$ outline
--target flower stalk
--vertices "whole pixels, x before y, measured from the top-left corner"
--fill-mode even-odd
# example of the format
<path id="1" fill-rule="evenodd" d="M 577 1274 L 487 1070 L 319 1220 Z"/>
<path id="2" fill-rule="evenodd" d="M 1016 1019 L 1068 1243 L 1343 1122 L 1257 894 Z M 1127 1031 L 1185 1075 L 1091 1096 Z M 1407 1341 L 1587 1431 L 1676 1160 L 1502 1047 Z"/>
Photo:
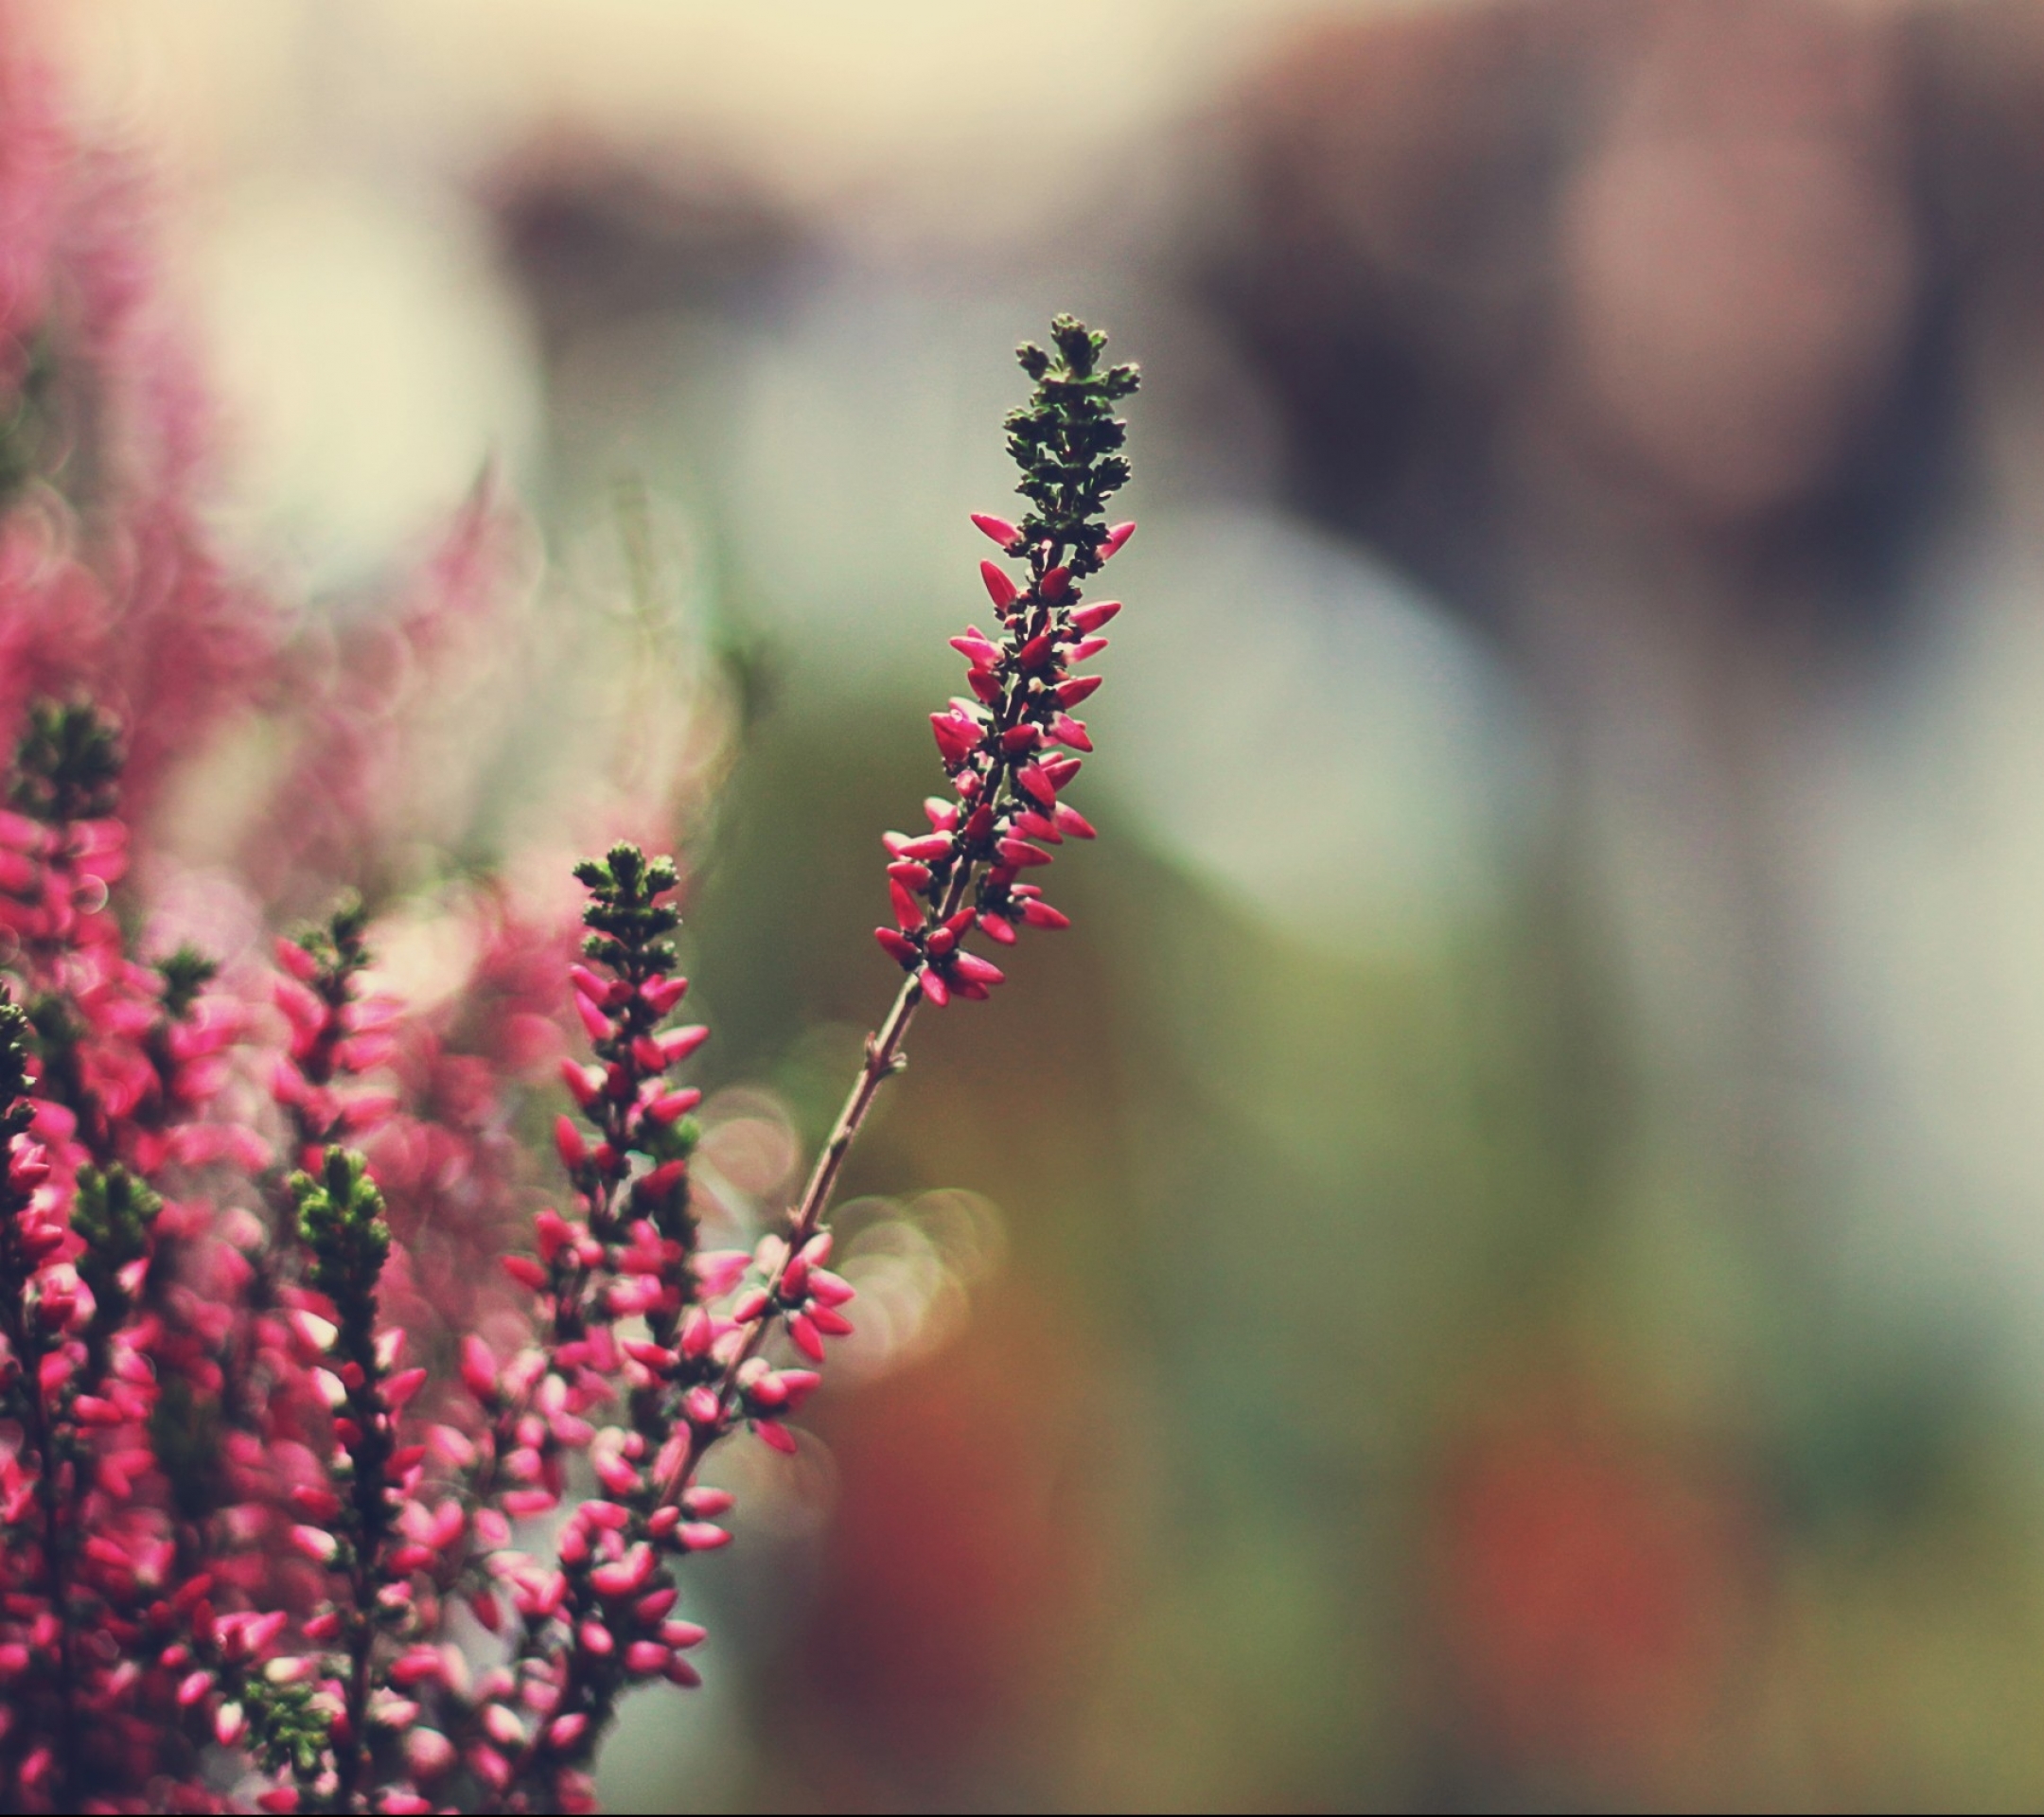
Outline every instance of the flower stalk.
<path id="1" fill-rule="evenodd" d="M 132 737 L 89 702 L 44 705 L 29 714 L 0 838 L 0 1804 L 9 1808 L 373 1812 L 590 1810 L 600 1742 L 632 1689 L 701 1683 L 690 1654 L 706 1634 L 678 1614 L 686 1561 L 730 1543 L 732 1495 L 698 1478 L 714 1450 L 745 1433 L 785 1454 L 855 1293 L 830 1264 L 829 1209 L 845 1165 L 923 1006 L 985 999 L 1004 976 L 986 951 L 1066 924 L 1039 883 L 1062 845 L 1095 832 L 1066 796 L 1093 743 L 1075 713 L 1101 684 L 1086 669 L 1119 605 L 1084 592 L 1134 527 L 1105 522 L 1105 503 L 1128 476 L 1116 405 L 1137 388 L 1135 369 L 1103 362 L 1103 338 L 1061 316 L 1045 349 L 1019 350 L 1034 392 L 1006 423 L 1026 507 L 1020 520 L 975 517 L 1003 557 L 980 566 L 996 628 L 957 637 L 969 692 L 931 720 L 949 792 L 925 803 L 928 833 L 885 835 L 890 922 L 875 937 L 904 974 L 797 1200 L 751 1249 L 703 1249 L 692 1174 L 702 1090 L 685 1075 L 711 1031 L 684 1020 L 676 864 L 624 841 L 575 869 L 586 893 L 580 951 L 500 920 L 468 984 L 434 1014 L 368 992 L 374 921 L 359 896 L 273 950 L 275 969 L 253 987 L 189 944 L 143 961 L 118 791 Z M 552 1125 L 566 1196 L 526 1217 L 514 1131 L 537 1064 L 564 1021 L 588 1046 L 556 1065 L 570 1107 Z"/>

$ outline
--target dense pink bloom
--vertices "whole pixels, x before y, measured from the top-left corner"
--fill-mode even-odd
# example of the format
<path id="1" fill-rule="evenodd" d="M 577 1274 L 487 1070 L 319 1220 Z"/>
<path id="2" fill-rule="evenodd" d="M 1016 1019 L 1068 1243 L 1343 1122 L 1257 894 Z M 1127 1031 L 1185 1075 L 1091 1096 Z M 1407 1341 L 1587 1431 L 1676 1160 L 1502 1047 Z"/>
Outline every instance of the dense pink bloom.
<path id="1" fill-rule="evenodd" d="M 673 946 L 677 867 L 624 842 L 579 867 L 586 940 L 488 882 L 447 900 L 472 957 L 417 1007 L 372 985 L 372 915 L 338 886 L 378 887 L 402 828 L 408 711 L 487 647 L 520 537 L 517 519 L 485 484 L 387 613 L 296 635 L 209 550 L 197 511 L 207 433 L 196 386 L 156 304 L 132 177 L 71 147 L 0 4 L 0 747 L 16 753 L 0 819 L 0 1807 L 11 1809 L 589 1809 L 594 1753 L 623 1694 L 639 1685 L 696 1685 L 700 1628 L 677 1615 L 685 1561 L 729 1544 L 731 1495 L 697 1479 L 710 1450 L 747 1433 L 785 1454 L 854 1297 L 822 1224 L 837 1169 L 920 1002 L 986 997 L 1003 972 L 966 940 L 1065 925 L 1031 877 L 1094 828 L 1063 798 L 1091 743 L 1077 719 L 1115 604 L 1085 605 L 1082 587 L 1129 534 L 1093 521 L 1121 470 L 1106 403 L 1134 386 L 1127 369 L 1093 375 L 1098 338 L 1060 319 L 1066 370 L 1029 414 L 1065 489 L 1027 477 L 1025 520 L 974 520 L 1024 572 L 982 564 L 997 628 L 957 638 L 972 692 L 932 720 L 951 792 L 925 804 L 929 833 L 886 836 L 893 925 L 877 937 L 908 975 L 799 1205 L 749 1250 L 704 1251 L 692 1195 L 700 1048 Z M 237 881 L 249 919 L 322 900 L 326 918 L 238 962 L 141 944 L 152 892 L 150 813 L 180 760 L 255 702 L 293 716 L 296 763 Z M 35 437 L 51 401 L 90 397 L 91 459 L 64 467 Z M 551 1146 L 527 1139 L 565 1090 Z"/>

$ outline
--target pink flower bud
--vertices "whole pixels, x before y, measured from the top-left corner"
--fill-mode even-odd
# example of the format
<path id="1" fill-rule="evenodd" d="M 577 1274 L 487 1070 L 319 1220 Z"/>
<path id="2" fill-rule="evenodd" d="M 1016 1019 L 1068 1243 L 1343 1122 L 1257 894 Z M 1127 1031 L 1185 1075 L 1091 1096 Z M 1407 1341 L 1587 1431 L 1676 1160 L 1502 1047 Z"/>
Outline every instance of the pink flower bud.
<path id="1" fill-rule="evenodd" d="M 421 1366 L 396 1373 L 383 1385 L 382 1396 L 386 1408 L 395 1413 L 402 1410 L 424 1385 L 428 1378 L 428 1370 Z"/>
<path id="2" fill-rule="evenodd" d="M 661 1620 L 672 1609 L 678 1598 L 678 1590 L 671 1585 L 655 1591 L 643 1597 L 634 1607 L 635 1617 L 643 1624 Z"/>
<path id="3" fill-rule="evenodd" d="M 685 996 L 689 986 L 688 979 L 678 974 L 649 979 L 640 987 L 640 997 L 656 1015 L 665 1014 Z"/>
<path id="4" fill-rule="evenodd" d="M 996 609 L 1005 610 L 1017 598 L 1017 591 L 1012 578 L 994 560 L 988 559 L 980 563 L 980 573 L 990 597 Z"/>
<path id="5" fill-rule="evenodd" d="M 1048 904 L 1036 899 L 1030 899 L 1021 904 L 1021 912 L 1026 923 L 1032 926 L 1048 930 L 1066 929 L 1070 925 L 1067 917 Z"/>
<path id="6" fill-rule="evenodd" d="M 811 1316 L 803 1313 L 795 1313 L 787 1318 L 788 1335 L 800 1350 L 816 1362 L 823 1361 L 824 1350 L 822 1340 Z"/>
<path id="7" fill-rule="evenodd" d="M 646 1114 L 654 1121 L 662 1125 L 669 1125 L 700 1103 L 703 1094 L 699 1088 L 686 1087 L 663 1094 L 650 1102 L 646 1108 Z"/>
<path id="8" fill-rule="evenodd" d="M 506 1275 L 520 1284 L 535 1291 L 544 1290 L 548 1281 L 547 1270 L 537 1260 L 530 1257 L 513 1254 L 500 1258 L 500 1264 Z"/>
<path id="9" fill-rule="evenodd" d="M 483 1725 L 492 1739 L 502 1746 L 513 1749 L 521 1749 L 528 1738 L 523 1725 L 513 1712 L 502 1703 L 493 1702 L 485 1706 L 483 1713 Z"/>
<path id="10" fill-rule="evenodd" d="M 979 745 L 981 734 L 979 727 L 974 722 L 956 713 L 931 714 L 932 728 L 943 758 L 949 766 L 960 763 Z"/>
<path id="11" fill-rule="evenodd" d="M 555 1120 L 555 1138 L 557 1152 L 564 1166 L 573 1173 L 583 1167 L 589 1159 L 589 1151 L 583 1134 L 572 1120 L 563 1114 Z"/>
<path id="12" fill-rule="evenodd" d="M 799 1409 L 820 1385 L 822 1378 L 817 1371 L 805 1369 L 784 1369 L 778 1372 L 778 1377 L 786 1392 L 786 1405 L 791 1412 Z"/>
<path id="13" fill-rule="evenodd" d="M 509 1784 L 512 1776 L 511 1765 L 499 1751 L 484 1743 L 476 1743 L 467 1750 L 465 1757 L 469 1768 L 492 1793 L 502 1793 Z"/>
<path id="14" fill-rule="evenodd" d="M 290 1538 L 294 1548 L 316 1564 L 330 1565 L 338 1552 L 339 1543 L 335 1535 L 319 1527 L 304 1525 L 291 1526 Z"/>
<path id="15" fill-rule="evenodd" d="M 947 1005 L 950 994 L 948 985 L 940 974 L 932 968 L 926 967 L 918 974 L 918 980 L 925 996 L 932 1005 L 941 1009 Z"/>
<path id="16" fill-rule="evenodd" d="M 460 1371 L 465 1385 L 475 1399 L 486 1405 L 495 1402 L 498 1392 L 495 1360 L 487 1345 L 480 1336 L 471 1332 L 464 1335 L 460 1349 Z"/>
<path id="17" fill-rule="evenodd" d="M 1079 751 L 1091 752 L 1094 748 L 1084 724 L 1060 712 L 1053 718 L 1049 732 L 1052 740 Z"/>
<path id="18" fill-rule="evenodd" d="M 1137 527 L 1134 520 L 1128 520 L 1111 527 L 1099 549 L 1099 559 L 1103 563 L 1114 556 L 1128 540 Z"/>
<path id="19" fill-rule="evenodd" d="M 390 1681 L 407 1689 L 426 1684 L 443 1682 L 446 1672 L 446 1661 L 438 1649 L 419 1644 L 411 1648 L 391 1663 L 387 1669 Z"/>
<path id="20" fill-rule="evenodd" d="M 1007 520 L 989 514 L 974 513 L 971 517 L 972 523 L 1004 549 L 1010 548 L 1019 538 L 1020 533 L 1017 527 Z"/>
<path id="21" fill-rule="evenodd" d="M 1046 573 L 1039 586 L 1039 596 L 1048 604 L 1056 605 L 1063 601 L 1069 590 L 1070 574 L 1068 567 L 1062 565 L 1052 568 Z"/>
<path id="22" fill-rule="evenodd" d="M 626 1649 L 625 1658 L 626 1668 L 636 1675 L 650 1676 L 663 1673 L 670 1655 L 669 1649 L 655 1642 L 643 1640 L 631 1643 Z"/>
<path id="23" fill-rule="evenodd" d="M 593 1041 L 604 1041 L 612 1037 L 616 1032 L 612 1024 L 600 1008 L 578 990 L 573 996 L 575 1008 L 589 1036 Z"/>
<path id="24" fill-rule="evenodd" d="M 1071 709 L 1081 704 L 1102 685 L 1104 678 L 1097 674 L 1070 677 L 1055 689 L 1056 697 L 1063 708 Z"/>
<path id="25" fill-rule="evenodd" d="M 819 1266 L 813 1269 L 809 1284 L 812 1299 L 820 1305 L 835 1306 L 847 1302 L 855 1297 L 855 1290 L 839 1276 Z"/>
<path id="26" fill-rule="evenodd" d="M 458 1755 L 453 1744 L 441 1731 L 415 1726 L 405 1738 L 404 1750 L 407 1764 L 414 1777 L 430 1781 L 445 1773 L 454 1766 Z"/>
<path id="27" fill-rule="evenodd" d="M 597 1658 L 608 1658 L 615 1649 L 615 1640 L 608 1628 L 592 1617 L 581 1623 L 576 1632 L 578 1644 L 584 1651 Z"/>
<path id="28" fill-rule="evenodd" d="M 48 1178 L 51 1169 L 47 1149 L 25 1136 L 15 1137 L 9 1165 L 9 1185 L 20 1193 L 31 1192 Z"/>
<path id="29" fill-rule="evenodd" d="M 641 1544 L 629 1548 L 623 1559 L 596 1567 L 590 1574 L 590 1583 L 599 1595 L 608 1598 L 633 1596 L 643 1589 L 649 1579 L 655 1566 L 654 1555 L 647 1545 Z"/>
<path id="30" fill-rule="evenodd" d="M 560 1077 L 579 1106 L 587 1111 L 602 1095 L 603 1076 L 601 1072 L 594 1072 L 568 1057 L 559 1062 Z"/>
<path id="31" fill-rule="evenodd" d="M 911 967 L 921 960 L 920 949 L 903 934 L 892 928 L 882 926 L 873 930 L 875 940 L 890 956 L 902 965 Z"/>
<path id="32" fill-rule="evenodd" d="M 589 1726 L 589 1720 L 585 1713 L 575 1712 L 555 1719 L 546 1731 L 548 1742 L 553 1748 L 564 1752 L 572 1751 L 581 1740 Z"/>
<path id="33" fill-rule="evenodd" d="M 1071 625 L 1083 634 L 1090 635 L 1111 621 L 1122 609 L 1122 602 L 1115 599 L 1083 606 L 1074 609 L 1070 615 Z"/>
<path id="34" fill-rule="evenodd" d="M 955 973 L 974 982 L 990 986 L 1004 982 L 1004 974 L 990 961 L 969 951 L 960 950 L 952 961 Z"/>
<path id="35" fill-rule="evenodd" d="M 1097 837 L 1095 828 L 1075 809 L 1061 803 L 1056 809 L 1053 817 L 1056 824 L 1063 833 L 1083 839 L 1091 839 Z"/>

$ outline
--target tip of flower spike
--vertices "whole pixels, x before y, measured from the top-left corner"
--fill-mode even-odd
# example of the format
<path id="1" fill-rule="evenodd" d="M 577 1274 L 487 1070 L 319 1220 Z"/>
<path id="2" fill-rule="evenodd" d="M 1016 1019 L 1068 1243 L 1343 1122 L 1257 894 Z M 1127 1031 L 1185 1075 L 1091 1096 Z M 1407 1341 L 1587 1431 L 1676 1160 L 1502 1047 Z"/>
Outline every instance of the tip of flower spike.
<path id="1" fill-rule="evenodd" d="M 975 526 L 1005 550 L 1018 539 L 1020 533 L 1016 526 L 1005 519 L 990 514 L 973 513 L 970 520 Z"/>

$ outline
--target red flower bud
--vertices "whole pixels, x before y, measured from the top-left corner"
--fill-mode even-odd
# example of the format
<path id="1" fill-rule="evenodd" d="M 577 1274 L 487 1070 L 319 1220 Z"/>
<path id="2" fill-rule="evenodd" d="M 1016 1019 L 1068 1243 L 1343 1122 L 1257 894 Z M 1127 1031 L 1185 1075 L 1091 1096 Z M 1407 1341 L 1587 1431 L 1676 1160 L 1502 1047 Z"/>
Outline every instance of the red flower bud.
<path id="1" fill-rule="evenodd" d="M 555 1128 L 555 1146 L 563 1164 L 572 1173 L 585 1165 L 589 1157 L 587 1143 L 581 1131 L 566 1114 L 556 1118 Z"/>
<path id="2" fill-rule="evenodd" d="M 1017 598 L 1017 591 L 1012 578 L 994 560 L 988 559 L 980 563 L 980 573 L 990 597 L 997 609 L 1005 610 Z"/>
<path id="3" fill-rule="evenodd" d="M 890 957 L 906 967 L 911 967 L 920 961 L 921 956 L 919 948 L 896 930 L 883 926 L 874 928 L 874 938 Z"/>
<path id="4" fill-rule="evenodd" d="M 665 1014 L 684 997 L 689 987 L 689 979 L 677 974 L 649 979 L 640 987 L 640 997 L 656 1015 Z"/>

